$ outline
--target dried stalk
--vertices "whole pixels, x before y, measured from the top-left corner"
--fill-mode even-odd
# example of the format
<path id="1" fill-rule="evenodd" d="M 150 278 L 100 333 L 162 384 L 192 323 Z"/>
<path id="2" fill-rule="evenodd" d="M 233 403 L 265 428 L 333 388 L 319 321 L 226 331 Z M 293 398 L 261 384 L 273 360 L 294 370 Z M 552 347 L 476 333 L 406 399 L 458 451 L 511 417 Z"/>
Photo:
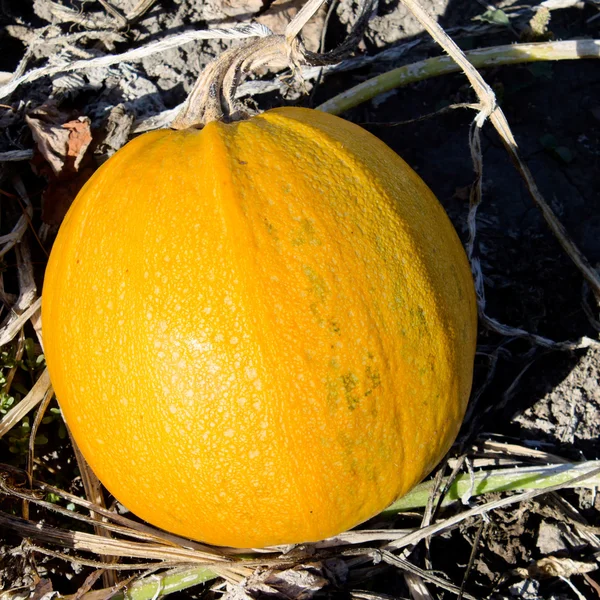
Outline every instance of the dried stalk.
<path id="1" fill-rule="evenodd" d="M 126 16 L 127 22 L 131 23 L 139 19 L 151 9 L 154 4 L 156 4 L 157 0 L 140 0 L 138 3 Z"/>
<path id="2" fill-rule="evenodd" d="M 27 395 L 6 414 L 0 422 L 0 438 L 2 437 L 15 426 L 32 410 L 42 401 L 47 394 L 51 393 L 51 385 L 48 370 L 45 369 Z"/>
<path id="3" fill-rule="evenodd" d="M 248 111 L 236 98 L 236 90 L 243 72 L 285 57 L 293 68 L 302 64 L 321 65 L 335 63 L 351 49 L 361 37 L 373 7 L 374 0 L 364 0 L 361 6 L 361 12 L 350 36 L 337 48 L 332 52 L 320 54 L 307 51 L 298 36 L 301 29 L 323 4 L 324 0 L 309 0 L 288 25 L 284 35 L 271 35 L 258 41 L 252 41 L 224 52 L 220 57 L 206 67 L 180 110 L 171 123 L 170 127 L 177 130 L 202 126 L 211 121 L 223 120 L 227 121 L 240 119 L 248 115 Z"/>
<path id="4" fill-rule="evenodd" d="M 75 454 L 77 463 L 81 476 L 86 497 L 92 504 L 106 508 L 101 482 L 89 466 L 78 447 L 69 429 L 68 431 L 70 440 Z M 94 530 L 97 535 L 110 538 L 112 533 L 98 523 L 104 520 L 102 516 L 93 511 L 90 511 L 91 518 L 95 521 L 94 526 Z M 104 587 L 110 587 L 117 584 L 116 573 L 108 569 L 102 576 Z M 115 557 L 109 556 L 105 556 L 103 559 L 105 563 L 111 563 L 116 562 Z"/>
<path id="5" fill-rule="evenodd" d="M 528 167 L 521 158 L 517 143 L 501 108 L 497 105 L 494 92 L 456 44 L 444 31 L 441 27 L 422 7 L 417 0 L 401 0 L 441 47 L 446 51 L 461 68 L 469 80 L 480 101 L 480 108 L 472 129 L 471 144 L 472 154 L 477 154 L 480 161 L 480 129 L 488 118 L 497 131 L 515 166 L 523 178 L 531 195 L 551 230 L 565 251 L 588 282 L 594 293 L 598 302 L 600 302 L 600 277 L 570 238 L 560 222 L 541 194 Z M 479 308 L 483 312 L 484 305 Z"/>
<path id="6" fill-rule="evenodd" d="M 14 150 L 0 153 L 0 162 L 10 162 L 31 160 L 34 154 L 33 150 Z"/>

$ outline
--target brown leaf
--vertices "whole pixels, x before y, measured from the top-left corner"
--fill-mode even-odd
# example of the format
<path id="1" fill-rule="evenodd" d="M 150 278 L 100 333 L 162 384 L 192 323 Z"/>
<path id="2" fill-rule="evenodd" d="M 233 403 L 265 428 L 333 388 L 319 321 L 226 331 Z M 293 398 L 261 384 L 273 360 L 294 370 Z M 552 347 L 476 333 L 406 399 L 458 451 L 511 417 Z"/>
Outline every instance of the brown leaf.
<path id="1" fill-rule="evenodd" d="M 569 578 L 574 575 L 579 575 L 593 571 L 598 568 L 597 564 L 577 561 L 567 558 L 562 558 L 550 556 L 541 559 L 529 566 L 527 570 L 530 577 L 537 579 L 541 579 L 553 577 L 560 577 Z"/>
<path id="2" fill-rule="evenodd" d="M 64 160 L 66 155 L 69 132 L 55 121 L 60 118 L 60 114 L 54 107 L 48 106 L 39 108 L 24 116 L 25 120 L 32 132 L 33 137 L 39 151 L 44 158 L 51 166 L 55 174 L 59 175 L 64 165 Z"/>
<path id="3" fill-rule="evenodd" d="M 96 167 L 91 155 L 87 151 L 92 141 L 92 137 L 89 118 L 85 117 L 74 118 L 60 111 L 53 105 L 43 105 L 30 112 L 25 118 L 31 130 L 38 150 L 31 163 L 35 172 L 47 179 L 47 186 L 42 195 L 42 219 L 44 223 L 53 227 L 59 226 L 76 195 L 92 174 Z"/>
<path id="4" fill-rule="evenodd" d="M 40 579 L 35 586 L 29 597 L 29 600 L 41 600 L 45 596 L 53 591 L 52 582 L 48 579 Z"/>
<path id="5" fill-rule="evenodd" d="M 262 597 L 269 597 L 281 599 L 293 598 L 297 600 L 309 600 L 330 583 L 328 579 L 323 576 L 322 566 L 319 562 L 314 564 L 301 565 L 288 569 L 282 570 L 258 568 L 247 578 L 237 585 L 229 584 L 222 600 L 251 600 Z"/>
<path id="6" fill-rule="evenodd" d="M 84 155 L 92 140 L 90 128 L 90 120 L 86 117 L 80 117 L 76 120 L 65 123 L 62 127 L 69 132 L 67 144 L 67 157 L 73 160 L 74 171 L 78 171 L 80 165 Z"/>
<path id="7" fill-rule="evenodd" d="M 67 121 L 67 117 L 54 106 L 46 105 L 37 108 L 25 116 L 26 122 L 30 128 L 35 142 L 40 153 L 52 168 L 55 175 L 59 175 L 67 165 L 71 171 L 77 171 L 85 153 L 92 139 L 89 118 L 83 117 Z"/>

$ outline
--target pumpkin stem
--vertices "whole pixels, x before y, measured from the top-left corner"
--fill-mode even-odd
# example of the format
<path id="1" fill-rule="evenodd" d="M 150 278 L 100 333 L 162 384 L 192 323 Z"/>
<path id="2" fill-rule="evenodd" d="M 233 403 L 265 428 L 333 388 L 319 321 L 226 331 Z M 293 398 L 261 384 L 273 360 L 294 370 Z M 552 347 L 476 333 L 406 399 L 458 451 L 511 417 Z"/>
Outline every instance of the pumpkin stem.
<path id="1" fill-rule="evenodd" d="M 283 57 L 293 69 L 301 65 L 320 66 L 337 63 L 351 51 L 362 37 L 374 7 L 375 0 L 362 0 L 360 15 L 350 35 L 338 48 L 326 53 L 318 53 L 307 51 L 300 37 L 301 29 L 326 0 L 309 0 L 287 26 L 285 35 L 270 34 L 265 37 L 252 39 L 226 51 L 206 66 L 187 98 L 182 108 L 170 125 L 174 129 L 200 128 L 211 121 L 219 120 L 227 122 L 244 119 L 250 116 L 249 110 L 235 98 L 237 88 L 244 74 Z"/>

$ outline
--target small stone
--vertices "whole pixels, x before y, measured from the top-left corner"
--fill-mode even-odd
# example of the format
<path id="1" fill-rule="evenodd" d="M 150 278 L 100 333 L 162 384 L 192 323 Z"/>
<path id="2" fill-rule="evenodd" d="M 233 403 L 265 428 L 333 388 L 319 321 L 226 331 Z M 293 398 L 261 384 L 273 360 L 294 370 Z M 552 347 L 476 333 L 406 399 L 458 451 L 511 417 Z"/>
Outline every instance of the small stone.
<path id="1" fill-rule="evenodd" d="M 526 579 L 510 586 L 508 589 L 511 596 L 524 600 L 542 600 L 542 597 L 538 594 L 540 585 L 538 581 L 531 579 Z"/>
<path id="2" fill-rule="evenodd" d="M 539 528 L 538 535 L 536 544 L 542 554 L 547 555 L 567 550 L 563 537 L 560 530 L 556 525 L 543 521 L 541 521 Z"/>

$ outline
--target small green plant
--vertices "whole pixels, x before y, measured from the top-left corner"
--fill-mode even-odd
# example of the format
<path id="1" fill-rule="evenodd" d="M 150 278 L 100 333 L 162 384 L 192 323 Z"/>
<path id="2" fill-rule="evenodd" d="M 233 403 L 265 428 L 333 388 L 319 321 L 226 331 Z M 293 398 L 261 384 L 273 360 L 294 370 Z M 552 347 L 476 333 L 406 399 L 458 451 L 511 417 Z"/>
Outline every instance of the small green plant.
<path id="1" fill-rule="evenodd" d="M 45 358 L 32 338 L 28 338 L 23 341 L 22 352 L 18 352 L 18 346 L 13 344 L 2 349 L 0 353 L 0 417 L 4 416 L 20 402 L 22 398 L 26 396 L 36 378 L 36 374 L 45 367 Z M 29 417 L 25 417 L 18 426 L 13 427 L 5 438 L 10 453 L 16 456 L 19 462 L 23 462 L 27 454 L 31 432 L 31 425 Z M 58 435 L 62 440 L 66 435 L 66 430 L 58 408 L 51 408 L 42 423 L 47 425 L 56 421 L 58 422 Z M 48 436 L 40 432 L 35 438 L 35 445 L 40 446 L 48 444 Z"/>
<path id="2" fill-rule="evenodd" d="M 12 429 L 8 435 L 9 447 L 9 451 L 13 454 L 21 456 L 25 456 L 28 451 L 31 428 L 29 417 L 24 417 L 24 418 L 19 426 Z M 44 445 L 48 443 L 48 439 L 44 434 L 40 434 L 35 437 L 34 445 Z"/>
<path id="3" fill-rule="evenodd" d="M 15 403 L 15 398 L 8 393 L 4 391 L 7 381 L 6 377 L 2 371 L 0 371 L 0 415 L 2 416 L 6 414 Z"/>
<path id="4" fill-rule="evenodd" d="M 53 423 L 57 423 L 58 427 L 57 433 L 60 440 L 65 439 L 67 435 L 67 431 L 63 420 L 61 414 L 60 408 L 56 407 L 51 407 L 48 412 L 49 413 L 42 420 L 42 424 L 47 425 Z"/>
<path id="5" fill-rule="evenodd" d="M 473 17 L 472 21 L 478 21 L 493 24 L 493 25 L 510 26 L 510 18 L 503 10 L 490 8 L 480 15 Z"/>
<path id="6" fill-rule="evenodd" d="M 53 504 L 59 504 L 62 500 L 61 496 L 53 492 L 48 492 L 44 498 L 44 500 Z M 76 511 L 76 506 L 73 502 L 66 503 L 66 509 L 72 511 Z"/>

